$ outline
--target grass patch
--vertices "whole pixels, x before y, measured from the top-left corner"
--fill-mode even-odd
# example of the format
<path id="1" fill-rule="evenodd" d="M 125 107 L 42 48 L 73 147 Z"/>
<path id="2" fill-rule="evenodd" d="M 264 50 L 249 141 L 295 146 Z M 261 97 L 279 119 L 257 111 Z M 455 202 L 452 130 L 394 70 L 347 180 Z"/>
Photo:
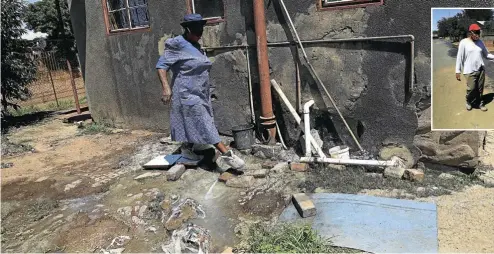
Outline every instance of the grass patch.
<path id="1" fill-rule="evenodd" d="M 1 142 L 1 152 L 2 156 L 11 155 L 15 155 L 34 151 L 34 149 L 30 144 L 18 143 L 11 142 L 7 137 L 3 136 L 2 135 Z"/>
<path id="2" fill-rule="evenodd" d="M 282 224 L 269 230 L 262 226 L 256 225 L 250 228 L 248 244 L 250 249 L 246 252 L 253 253 L 358 253 L 362 251 L 332 246 L 331 240 L 322 237 L 308 225 L 290 224 Z"/>
<path id="3" fill-rule="evenodd" d="M 428 169 L 424 169 L 425 177 L 423 182 L 414 182 L 391 178 L 385 178 L 376 174 L 371 174 L 362 167 L 348 167 L 344 170 L 332 170 L 324 167 L 324 165 L 320 164 L 314 166 L 306 180 L 298 186 L 309 192 L 313 192 L 318 187 L 323 188 L 334 193 L 340 193 L 355 194 L 365 189 L 373 190 L 371 189 L 391 190 L 395 189 L 404 190 L 408 193 L 418 197 L 438 196 L 450 194 L 453 191 L 459 191 L 470 185 L 485 185 L 478 177 L 477 174 L 466 174 L 459 172 L 448 172 L 455 177 L 448 179 L 438 177 L 443 172 L 438 170 Z M 419 187 L 424 187 L 419 192 Z M 396 198 L 408 198 L 399 196 Z"/>
<path id="4" fill-rule="evenodd" d="M 80 130 L 80 135 L 92 135 L 101 133 L 104 134 L 110 134 L 113 132 L 108 124 L 100 123 L 94 123 L 94 122 L 86 126 L 83 126 Z"/>

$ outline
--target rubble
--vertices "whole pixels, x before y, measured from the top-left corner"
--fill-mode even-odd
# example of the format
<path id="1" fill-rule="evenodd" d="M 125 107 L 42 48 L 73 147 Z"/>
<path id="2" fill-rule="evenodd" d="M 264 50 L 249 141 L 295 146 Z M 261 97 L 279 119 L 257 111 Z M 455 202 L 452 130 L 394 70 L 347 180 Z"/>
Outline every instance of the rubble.
<path id="1" fill-rule="evenodd" d="M 251 187 L 254 183 L 255 180 L 253 176 L 249 176 L 245 175 L 247 176 L 241 176 L 229 179 L 226 183 L 226 184 L 228 187 L 237 188 L 246 188 Z"/>
<path id="2" fill-rule="evenodd" d="M 421 182 L 423 181 L 425 176 L 423 172 L 419 170 L 415 169 L 406 169 L 405 171 L 404 178 L 413 181 Z"/>
<path id="3" fill-rule="evenodd" d="M 384 176 L 388 178 L 393 178 L 402 179 L 405 173 L 405 169 L 397 167 L 387 167 L 384 172 Z"/>
<path id="4" fill-rule="evenodd" d="M 268 170 L 266 169 L 255 169 L 257 170 L 248 171 L 244 174 L 247 176 L 253 176 L 255 178 L 263 178 L 267 176 L 268 172 Z"/>
<path id="5" fill-rule="evenodd" d="M 275 161 L 268 160 L 268 161 L 263 162 L 261 166 L 264 169 L 270 169 L 274 167 L 279 163 Z"/>
<path id="6" fill-rule="evenodd" d="M 483 181 L 484 183 L 485 184 L 490 187 L 494 187 L 494 171 L 489 171 L 479 176 L 479 179 Z"/>
<path id="7" fill-rule="evenodd" d="M 161 246 L 163 251 L 168 254 L 175 253 L 209 253 L 211 242 L 211 236 L 209 230 L 197 225 L 193 224 L 189 224 L 179 230 L 175 230 L 172 234 L 171 240 L 169 244 Z"/>
<path id="8" fill-rule="evenodd" d="M 185 165 L 181 164 L 176 164 L 178 165 L 175 165 L 167 171 L 167 180 L 171 181 L 175 181 L 179 179 L 185 173 L 186 169 Z"/>
<path id="9" fill-rule="evenodd" d="M 192 199 L 188 198 L 178 205 L 172 208 L 171 216 L 167 220 L 165 223 L 165 228 L 168 230 L 175 230 L 181 227 L 183 223 L 190 219 L 197 218 L 205 218 L 206 214 L 199 203 Z"/>
<path id="10" fill-rule="evenodd" d="M 269 158 L 277 158 L 280 153 L 281 153 L 282 149 L 282 148 L 281 144 L 271 145 L 254 144 L 253 146 L 252 144 L 252 153 L 256 155 L 257 153 L 262 159 L 262 157 Z"/>
<path id="11" fill-rule="evenodd" d="M 148 172 L 143 174 L 142 174 L 134 178 L 134 180 L 143 180 L 143 179 L 156 177 L 161 175 L 161 172 Z"/>

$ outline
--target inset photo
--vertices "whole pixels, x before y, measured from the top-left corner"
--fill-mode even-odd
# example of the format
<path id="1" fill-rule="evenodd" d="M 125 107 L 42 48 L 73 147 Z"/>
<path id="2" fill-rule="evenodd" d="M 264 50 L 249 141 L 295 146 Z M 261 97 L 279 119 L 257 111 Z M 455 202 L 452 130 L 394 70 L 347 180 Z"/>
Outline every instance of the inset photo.
<path id="1" fill-rule="evenodd" d="M 490 130 L 494 128 L 494 8 L 487 9 L 473 8 L 432 8 L 432 40 L 431 45 L 432 71 L 432 130 Z"/>

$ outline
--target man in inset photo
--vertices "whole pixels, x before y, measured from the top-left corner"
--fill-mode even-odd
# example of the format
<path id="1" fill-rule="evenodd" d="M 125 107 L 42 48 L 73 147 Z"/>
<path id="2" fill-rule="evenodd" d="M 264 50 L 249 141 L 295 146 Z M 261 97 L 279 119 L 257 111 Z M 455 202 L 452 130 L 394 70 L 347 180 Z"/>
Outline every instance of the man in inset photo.
<path id="1" fill-rule="evenodd" d="M 488 110 L 483 101 L 483 94 L 485 79 L 485 67 L 483 57 L 494 61 L 494 55 L 489 53 L 486 47 L 480 38 L 481 32 L 480 26 L 476 24 L 469 25 L 468 37 L 462 40 L 459 44 L 456 63 L 456 79 L 461 82 L 461 76 L 462 70 L 465 77 L 467 85 L 466 102 L 466 109 L 470 111 L 473 107 L 478 108 L 482 111 L 486 111 Z"/>

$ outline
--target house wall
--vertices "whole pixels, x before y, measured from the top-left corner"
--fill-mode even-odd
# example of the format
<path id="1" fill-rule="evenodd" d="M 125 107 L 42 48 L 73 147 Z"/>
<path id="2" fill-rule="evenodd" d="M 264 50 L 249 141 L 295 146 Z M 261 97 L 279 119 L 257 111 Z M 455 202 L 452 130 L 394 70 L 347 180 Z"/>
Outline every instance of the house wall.
<path id="1" fill-rule="evenodd" d="M 325 11 L 317 11 L 316 0 L 284 0 L 302 40 L 409 34 L 415 35 L 415 86 L 413 94 L 406 95 L 407 73 L 409 59 L 409 42 L 399 41 L 326 44 L 308 47 L 307 52 L 311 62 L 367 150 L 375 152 L 381 144 L 400 143 L 411 147 L 417 126 L 417 115 L 430 106 L 430 61 L 431 7 L 464 6 L 464 0 L 444 0 L 432 1 L 386 0 L 384 5 Z M 84 6 L 85 13 L 72 7 L 73 19 L 79 21 L 85 16 L 85 27 L 81 24 L 75 26 L 76 39 L 85 38 L 84 50 L 78 49 L 81 53 L 81 62 L 85 63 L 85 81 L 92 114 L 96 120 L 107 121 L 120 126 L 168 131 L 168 109 L 160 103 L 161 88 L 154 66 L 163 48 L 163 40 L 181 33 L 180 20 L 186 12 L 185 0 L 149 0 L 151 31 L 140 31 L 126 34 L 106 35 L 101 1 L 72 0 L 74 6 Z M 232 126 L 248 122 L 250 118 L 249 110 L 247 61 L 243 50 L 211 51 L 210 56 L 214 62 L 211 73 L 211 80 L 218 98 L 214 103 L 215 119 L 221 132 L 228 133 Z M 255 45 L 252 1 L 224 0 L 226 21 L 206 28 L 203 38 L 203 46 L 233 45 L 246 43 Z M 316 99 L 314 122 L 329 145 L 342 141 L 353 146 L 348 134 L 331 105 L 306 69 L 302 65 L 301 72 L 304 99 Z M 280 83 L 291 101 L 295 106 L 295 64 L 298 60 L 296 47 L 269 48 L 269 61 L 272 77 Z M 293 39 L 278 1 L 265 1 L 267 10 L 267 30 L 269 42 L 285 41 Z M 275 95 L 275 110 L 286 140 L 292 145 L 299 134 L 291 117 Z M 255 105 L 259 105 L 256 58 L 256 52 L 252 49 L 249 54 Z M 484 7 L 493 6 L 494 1 L 480 0 L 468 4 L 473 7 Z"/>

